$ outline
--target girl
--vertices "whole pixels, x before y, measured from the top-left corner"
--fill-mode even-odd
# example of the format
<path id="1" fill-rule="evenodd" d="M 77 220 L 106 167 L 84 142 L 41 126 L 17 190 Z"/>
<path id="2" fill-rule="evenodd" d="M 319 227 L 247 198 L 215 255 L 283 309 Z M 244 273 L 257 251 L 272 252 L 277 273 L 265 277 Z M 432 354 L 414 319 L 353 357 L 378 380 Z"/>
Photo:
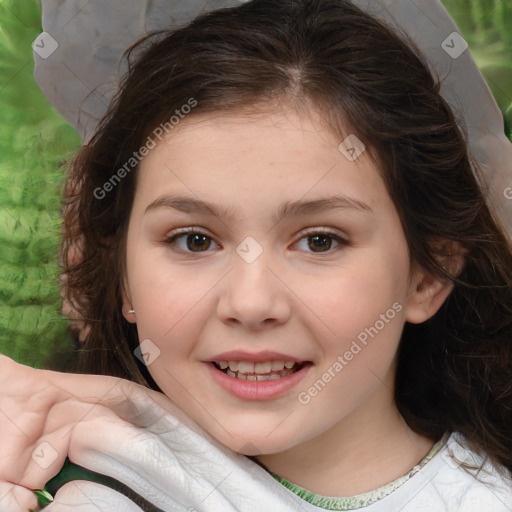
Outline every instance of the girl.
<path id="1" fill-rule="evenodd" d="M 512 511 L 512 247 L 496 213 L 491 210 L 473 173 L 468 145 L 426 62 L 411 41 L 346 0 L 284 1 L 254 0 L 241 6 L 207 13 L 182 29 L 160 34 L 132 66 L 95 135 L 72 161 L 63 250 L 68 295 L 85 319 L 89 333 L 77 357 L 76 372 L 101 375 L 68 375 L 26 368 L 2 357 L 0 492 L 2 510 L 24 510 L 37 504 L 29 491 L 43 487 L 55 498 L 46 510 L 277 511 L 357 510 L 366 511 Z"/>

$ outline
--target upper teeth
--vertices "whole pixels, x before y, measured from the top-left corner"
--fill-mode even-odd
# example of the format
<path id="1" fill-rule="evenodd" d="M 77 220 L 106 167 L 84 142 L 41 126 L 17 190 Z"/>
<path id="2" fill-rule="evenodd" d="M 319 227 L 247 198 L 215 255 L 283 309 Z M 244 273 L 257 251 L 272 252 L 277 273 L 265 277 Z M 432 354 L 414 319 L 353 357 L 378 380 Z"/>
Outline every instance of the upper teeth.
<path id="1" fill-rule="evenodd" d="M 233 372 L 237 371 L 240 373 L 248 374 L 252 373 L 261 374 L 266 374 L 272 371 L 281 371 L 285 368 L 290 369 L 297 363 L 290 361 L 271 361 L 259 363 L 255 363 L 246 361 L 219 361 L 218 364 L 222 370 L 229 368 Z"/>

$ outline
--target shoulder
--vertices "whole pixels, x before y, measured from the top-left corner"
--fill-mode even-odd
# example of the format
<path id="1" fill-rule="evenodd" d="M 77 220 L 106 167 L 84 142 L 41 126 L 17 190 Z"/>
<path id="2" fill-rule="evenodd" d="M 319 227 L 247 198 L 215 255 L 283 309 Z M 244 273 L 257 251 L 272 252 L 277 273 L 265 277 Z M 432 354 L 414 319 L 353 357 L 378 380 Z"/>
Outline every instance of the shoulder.
<path id="1" fill-rule="evenodd" d="M 464 436 L 457 432 L 453 432 L 447 439 L 444 445 L 437 454 L 420 472 L 430 480 L 429 492 L 437 494 L 445 505 L 447 510 L 461 512 L 512 512 L 512 475 L 505 468 L 494 466 L 484 454 L 478 454 L 470 448 Z"/>

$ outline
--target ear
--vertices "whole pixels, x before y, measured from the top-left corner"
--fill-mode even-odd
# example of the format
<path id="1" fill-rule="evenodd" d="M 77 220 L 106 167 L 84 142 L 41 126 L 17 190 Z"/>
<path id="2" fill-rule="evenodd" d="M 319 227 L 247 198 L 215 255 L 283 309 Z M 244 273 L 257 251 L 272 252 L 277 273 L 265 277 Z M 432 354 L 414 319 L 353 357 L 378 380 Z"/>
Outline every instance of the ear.
<path id="1" fill-rule="evenodd" d="M 406 320 L 411 323 L 417 324 L 422 323 L 434 316 L 448 297 L 453 289 L 453 283 L 446 278 L 440 277 L 416 265 L 413 274 L 406 307 Z M 436 250 L 442 249 L 436 258 L 443 268 L 453 277 L 459 275 L 463 268 L 464 264 L 464 255 L 468 251 L 457 242 L 445 241 L 436 243 Z"/>

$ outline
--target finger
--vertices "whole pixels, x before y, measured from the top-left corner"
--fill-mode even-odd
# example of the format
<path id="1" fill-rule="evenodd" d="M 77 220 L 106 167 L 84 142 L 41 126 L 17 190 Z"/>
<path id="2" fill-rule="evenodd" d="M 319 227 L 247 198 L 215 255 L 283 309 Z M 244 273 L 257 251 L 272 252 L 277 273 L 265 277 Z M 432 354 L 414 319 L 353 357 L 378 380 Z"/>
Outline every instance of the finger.
<path id="1" fill-rule="evenodd" d="M 33 491 L 7 482 L 0 482 L 0 511 L 4 512 L 26 512 L 30 509 L 37 509 L 38 507 L 37 499 Z"/>
<path id="2" fill-rule="evenodd" d="M 171 411 L 176 411 L 176 405 L 164 394 L 150 389 L 130 381 L 112 376 L 63 373 L 49 370 L 38 370 L 15 362 L 6 356 L 0 355 L 0 397 L 5 396 L 27 400 L 32 396 L 35 390 L 50 392 L 50 388 L 54 387 L 63 393 L 62 397 L 67 398 L 72 395 L 87 403 L 98 403 L 110 406 L 120 405 L 134 393 L 139 397 L 142 393 L 148 395 L 162 407 Z M 55 392 L 48 401 L 55 402 L 59 395 Z M 40 398 L 43 404 L 45 399 Z"/>
<path id="3" fill-rule="evenodd" d="M 44 431 L 40 437 L 18 450 L 9 454 L 13 465 L 17 465 L 19 470 L 15 475 L 15 480 L 10 480 L 21 486 L 32 489 L 43 488 L 47 482 L 59 472 L 70 452 L 70 447 L 73 437 L 75 443 L 80 443 L 80 436 L 87 437 L 95 427 L 95 422 L 111 424 L 113 418 L 117 418 L 115 413 L 102 405 L 86 403 L 71 399 L 64 402 L 56 404 L 49 412 L 46 422 Z M 76 430 L 79 425 L 83 426 L 77 438 Z"/>
<path id="4" fill-rule="evenodd" d="M 168 411 L 185 420 L 184 414 L 165 395 L 126 380 L 107 376 L 66 374 L 47 370 L 38 370 L 19 364 L 4 356 L 0 356 L 0 452 L 0 481 L 12 482 L 27 488 L 40 488 L 60 470 L 68 453 L 72 430 L 76 425 L 99 417 L 112 418 L 113 413 L 121 419 L 142 427 L 155 423 Z"/>
<path id="5" fill-rule="evenodd" d="M 50 412 L 56 403 L 66 402 L 70 398 L 69 394 L 51 386 L 42 379 L 34 380 L 33 374 L 37 375 L 39 371 L 18 365 L 11 360 L 4 359 L 0 364 L 2 371 L 0 393 L 0 481 L 22 484 L 22 477 L 32 457 L 43 465 L 48 465 L 48 457 L 52 456 L 53 448 L 40 444 L 47 432 L 47 420 L 51 417 Z M 12 378 L 13 374 L 17 377 Z"/>
<path id="6" fill-rule="evenodd" d="M 99 403 L 88 403 L 79 401 L 73 398 L 55 404 L 49 411 L 45 419 L 45 424 L 41 434 L 29 442 L 23 439 L 15 445 L 9 443 L 10 449 L 3 448 L 4 455 L 2 465 L 6 474 L 3 479 L 31 489 L 43 488 L 46 483 L 60 471 L 68 454 L 77 453 L 77 449 L 103 451 L 109 448 L 109 444 L 104 445 L 103 440 L 107 438 L 106 433 L 113 429 L 139 431 L 153 425 L 169 414 L 150 398 L 142 394 L 139 401 L 125 398 L 123 405 L 117 407 L 121 414 Z M 172 422 L 166 421 L 166 430 L 173 427 Z"/>
<path id="7" fill-rule="evenodd" d="M 0 394 L 15 397 L 29 397 L 34 391 L 53 386 L 68 395 L 72 395 L 87 400 L 100 400 L 108 395 L 123 379 L 108 376 L 69 374 L 48 370 L 36 369 L 17 363 L 4 355 L 0 355 Z"/>

